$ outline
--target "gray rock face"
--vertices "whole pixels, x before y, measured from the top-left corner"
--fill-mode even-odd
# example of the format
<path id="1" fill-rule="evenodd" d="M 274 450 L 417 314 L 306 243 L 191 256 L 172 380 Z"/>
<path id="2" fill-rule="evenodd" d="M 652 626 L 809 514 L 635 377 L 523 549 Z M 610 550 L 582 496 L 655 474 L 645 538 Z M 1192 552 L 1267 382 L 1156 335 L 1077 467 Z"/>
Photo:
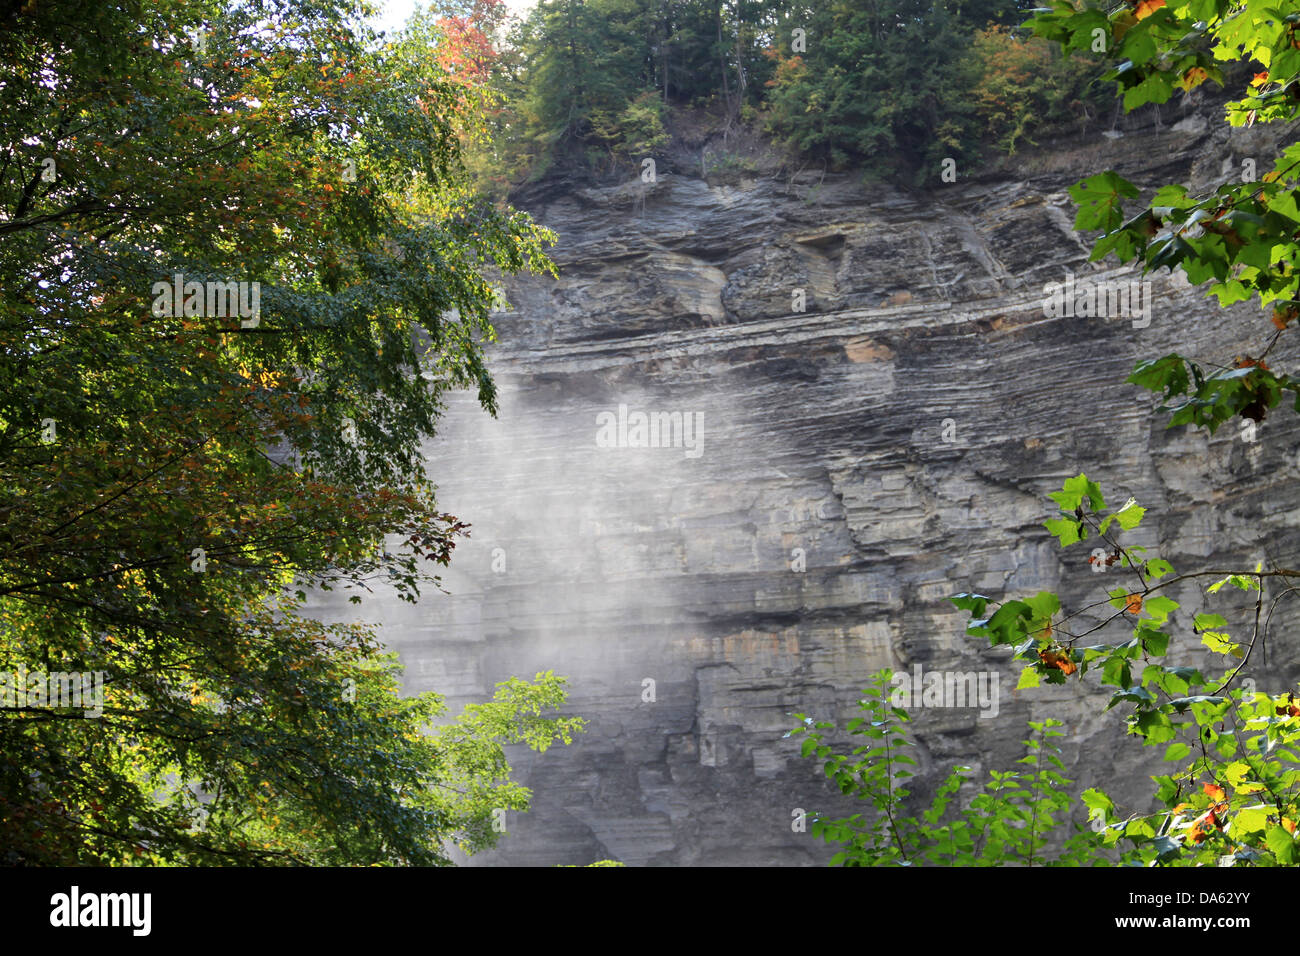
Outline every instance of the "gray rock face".
<path id="1" fill-rule="evenodd" d="M 870 673 L 882 668 L 980 672 L 997 678 L 997 716 L 969 707 L 917 708 L 922 792 L 954 764 L 1008 770 L 1023 753 L 1026 719 L 1064 719 L 1071 777 L 1136 802 L 1160 754 L 1123 738 L 1122 719 L 1092 682 L 1018 692 L 1009 653 L 964 636 L 964 617 L 946 598 L 967 589 L 999 598 L 1056 590 L 1070 609 L 1104 596 L 1122 572 L 1093 573 L 1084 544 L 1062 552 L 1041 524 L 1055 509 L 1045 495 L 1080 470 L 1101 482 L 1112 504 L 1131 494 L 1150 511 L 1132 538 L 1186 570 L 1269 561 L 1294 567 L 1300 518 L 1296 415 L 1284 407 L 1259 426 L 1253 442 L 1232 422 L 1213 437 L 1166 427 L 1150 394 L 1123 382 L 1137 360 L 1176 349 L 1210 363 L 1260 351 L 1272 328 L 1256 303 L 1226 312 L 1168 276 L 1152 277 L 1149 325 L 1139 317 L 1045 317 L 1044 284 L 1074 275 L 1095 283 L 1133 279 L 1125 269 L 1087 263 L 1065 187 L 1108 167 L 1147 187 L 1180 180 L 1205 189 L 1238 175 L 1247 156 L 1269 169 L 1278 130 L 1225 130 L 1213 110 L 1107 137 L 1071 140 L 983 176 L 913 194 L 832 175 L 719 184 L 675 175 L 619 187 L 533 194 L 533 215 L 559 233 L 560 280 L 510 280 L 491 365 L 502 389 L 501 415 L 493 421 L 467 397 L 454 403 L 428 453 L 442 506 L 474 525 L 444 584 L 416 606 L 368 599 L 356 613 L 378 621 L 407 665 L 407 690 L 444 692 L 454 707 L 489 696 L 495 681 L 548 669 L 570 677 L 570 711 L 591 721 L 573 746 L 515 754 L 519 778 L 535 792 L 532 813 L 508 818 L 509 836 L 474 863 L 545 865 L 615 858 L 632 865 L 819 865 L 831 851 L 790 825 L 797 809 L 857 812 L 784 735 L 797 712 L 845 721 Z M 1298 619 L 1295 601 L 1280 604 L 1260 690 L 1280 691 L 1300 675 L 1286 636 Z M 1177 593 L 1175 660 L 1200 661 L 1190 622 L 1200 600 L 1192 586 Z M 637 412 L 660 414 L 664 447 L 614 447 L 623 405 L 634 444 Z M 318 612 L 343 619 L 351 613 L 336 597 Z M 1213 603 L 1234 622 L 1243 616 L 1232 598 Z M 1270 365 L 1287 368 L 1286 342 L 1270 354 Z M 699 430 L 669 432 L 676 413 Z"/>

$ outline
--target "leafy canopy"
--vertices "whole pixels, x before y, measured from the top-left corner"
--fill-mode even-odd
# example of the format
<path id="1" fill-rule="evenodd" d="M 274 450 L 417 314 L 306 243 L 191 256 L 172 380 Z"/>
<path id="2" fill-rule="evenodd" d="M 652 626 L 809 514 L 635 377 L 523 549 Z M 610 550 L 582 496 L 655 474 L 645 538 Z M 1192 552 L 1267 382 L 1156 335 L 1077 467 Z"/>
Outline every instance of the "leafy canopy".
<path id="1" fill-rule="evenodd" d="M 0 42 L 0 524 L 0 672 L 78 672 L 103 678 L 103 715 L 0 697 L 0 851 L 8 862 L 54 864 L 445 863 L 450 842 L 476 849 L 495 839 L 491 810 L 526 807 L 527 792 L 509 781 L 502 745 L 567 743 L 582 721 L 540 716 L 564 704 L 563 679 L 547 674 L 501 686 L 495 698 L 434 733 L 429 723 L 446 719 L 437 694 L 399 699 L 396 669 L 369 626 L 321 623 L 301 613 L 309 588 L 350 587 L 357 602 L 378 579 L 412 602 L 446 562 L 466 525 L 438 509 L 422 453 L 449 388 L 472 386 L 490 411 L 496 398 L 483 358 L 496 272 L 551 269 L 542 249 L 553 238 L 524 215 L 477 199 L 458 166 L 465 89 L 447 80 L 419 35 L 381 45 L 362 23 L 363 4 L 317 0 L 129 0 L 26 4 Z M 159 301 L 178 274 L 183 283 L 243 283 L 259 309 L 214 308 L 210 293 Z"/>

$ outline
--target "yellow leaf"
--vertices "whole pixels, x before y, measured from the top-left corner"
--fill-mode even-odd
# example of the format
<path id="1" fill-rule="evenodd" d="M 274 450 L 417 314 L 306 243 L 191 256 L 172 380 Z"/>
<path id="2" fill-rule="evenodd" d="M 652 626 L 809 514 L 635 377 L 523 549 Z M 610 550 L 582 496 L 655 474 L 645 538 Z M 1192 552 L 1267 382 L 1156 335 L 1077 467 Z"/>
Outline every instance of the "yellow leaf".
<path id="1" fill-rule="evenodd" d="M 1208 77 L 1208 73 L 1205 69 L 1198 66 L 1190 68 L 1175 85 L 1187 92 L 1205 81 Z"/>

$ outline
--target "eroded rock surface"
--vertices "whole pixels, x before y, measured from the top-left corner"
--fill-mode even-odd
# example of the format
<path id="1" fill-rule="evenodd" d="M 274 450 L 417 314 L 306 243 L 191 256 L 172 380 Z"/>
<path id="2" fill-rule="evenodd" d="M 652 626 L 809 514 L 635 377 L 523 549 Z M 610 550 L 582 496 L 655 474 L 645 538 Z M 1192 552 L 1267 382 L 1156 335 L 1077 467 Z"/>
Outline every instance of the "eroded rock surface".
<path id="1" fill-rule="evenodd" d="M 913 194 L 846 176 L 759 177 L 723 185 L 667 173 L 656 184 L 532 192 L 528 207 L 559 235 L 560 280 L 511 280 L 491 362 L 504 396 L 495 422 L 467 398 L 453 404 L 429 455 L 443 506 L 474 526 L 445 580 L 449 595 L 430 594 L 417 607 L 372 599 L 360 606 L 407 662 L 407 689 L 443 691 L 454 707 L 489 696 L 495 681 L 548 669 L 571 678 L 571 712 L 590 718 L 590 731 L 571 746 L 515 755 L 521 779 L 535 791 L 533 812 L 508 818 L 509 837 L 477 863 L 547 865 L 614 857 L 632 865 L 821 864 L 831 851 L 790 826 L 795 808 L 856 812 L 787 738 L 792 711 L 845 721 L 868 675 L 879 668 L 984 671 L 1000 675 L 999 714 L 982 720 L 976 708 L 918 709 L 923 790 L 955 763 L 1006 770 L 1022 755 L 1026 719 L 1064 719 L 1071 776 L 1136 800 L 1159 755 L 1123 738 L 1121 718 L 1083 684 L 1014 692 L 1018 673 L 1007 652 L 963 636 L 964 617 L 946 598 L 967 589 L 1001 598 L 1057 589 L 1069 608 L 1096 600 L 1121 572 L 1092 573 L 1082 544 L 1062 552 L 1041 525 L 1053 507 L 1045 495 L 1082 470 L 1101 483 L 1114 504 L 1133 494 L 1150 511 L 1131 538 L 1187 570 L 1268 560 L 1295 567 L 1300 509 L 1296 414 L 1281 408 L 1247 442 L 1234 421 L 1213 437 L 1166 427 L 1149 394 L 1123 382 L 1136 360 L 1176 349 L 1210 363 L 1259 352 L 1272 328 L 1255 304 L 1224 312 L 1187 285 L 1154 276 L 1152 320 L 1044 316 L 1043 286 L 1072 272 L 1095 282 L 1130 277 L 1127 269 L 1089 264 L 1065 188 L 1108 166 L 1147 188 L 1177 180 L 1205 189 L 1238 175 L 1247 156 L 1269 169 L 1279 131 L 1223 129 L 1217 115 L 1166 111 L 1164 123 L 1132 124 L 1122 135 L 1065 141 L 983 176 Z M 699 448 L 599 448 L 599 414 L 638 411 L 703 415 Z M 1280 690 L 1300 676 L 1288 639 L 1298 608 L 1285 600 L 1276 612 L 1262 690 Z M 1190 631 L 1195 589 L 1176 592 L 1177 659 L 1199 660 Z M 792 311 L 796 289 L 804 290 L 806 312 Z M 337 597 L 321 613 L 347 616 Z M 1289 367 L 1281 345 L 1269 364 Z"/>

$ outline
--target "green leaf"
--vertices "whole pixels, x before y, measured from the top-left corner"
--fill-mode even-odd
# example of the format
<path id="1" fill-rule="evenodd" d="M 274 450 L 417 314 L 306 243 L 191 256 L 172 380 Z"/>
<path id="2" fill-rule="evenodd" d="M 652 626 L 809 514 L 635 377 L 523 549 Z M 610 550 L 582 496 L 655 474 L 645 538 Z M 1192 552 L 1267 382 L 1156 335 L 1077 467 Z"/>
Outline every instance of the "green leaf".
<path id="1" fill-rule="evenodd" d="M 1154 693 L 1144 687 L 1130 687 L 1120 691 L 1113 695 L 1106 709 L 1109 709 L 1122 701 L 1130 701 L 1146 707 L 1154 705 L 1158 699 Z"/>
<path id="2" fill-rule="evenodd" d="M 1171 612 L 1179 607 L 1178 603 L 1169 598 L 1162 595 L 1144 597 L 1142 608 L 1142 612 L 1156 622 L 1161 622 L 1166 620 Z"/>
<path id="3" fill-rule="evenodd" d="M 1099 229 L 1109 231 L 1119 226 L 1123 220 L 1121 198 L 1136 198 L 1139 194 L 1136 187 L 1113 171 L 1108 171 L 1087 178 L 1070 187 L 1068 192 L 1079 206 L 1074 228 L 1083 231 Z"/>
<path id="4" fill-rule="evenodd" d="M 1202 644 L 1213 652 L 1218 654 L 1231 655 L 1240 659 L 1244 656 L 1244 651 L 1240 644 L 1231 640 L 1231 636 L 1225 632 L 1207 631 L 1202 636 Z"/>
<path id="5" fill-rule="evenodd" d="M 1081 540 L 1082 523 L 1075 520 L 1055 518 L 1047 520 L 1044 524 L 1048 531 L 1058 538 L 1060 546 L 1064 548 Z"/>
<path id="6" fill-rule="evenodd" d="M 1105 509 L 1105 503 L 1098 483 L 1088 480 L 1083 473 L 1064 481 L 1062 491 L 1049 493 L 1049 497 L 1056 501 L 1064 512 L 1075 512 L 1086 496 L 1093 512 L 1099 512 Z"/>
<path id="7" fill-rule="evenodd" d="M 1180 761 L 1185 759 L 1191 752 L 1190 746 L 1183 742 L 1179 741 L 1171 744 L 1167 749 L 1163 757 L 1164 761 Z"/>
<path id="8" fill-rule="evenodd" d="M 1293 835 L 1280 825 L 1273 825 L 1268 828 L 1265 837 L 1265 841 L 1268 848 L 1282 865 L 1293 865 L 1296 861 L 1296 845 Z"/>
<path id="9" fill-rule="evenodd" d="M 1114 804 L 1107 794 L 1095 788 L 1088 788 L 1081 793 L 1080 797 L 1082 801 L 1091 811 L 1098 812 L 1107 817 L 1114 812 Z"/>
<path id="10" fill-rule="evenodd" d="M 1251 807 L 1238 810 L 1234 815 L 1228 829 L 1229 835 L 1238 840 L 1244 840 L 1253 835 L 1264 831 L 1268 825 L 1268 810 L 1263 807 Z"/>
<path id="11" fill-rule="evenodd" d="M 1186 392 L 1189 382 L 1184 359 L 1175 352 L 1158 359 L 1145 361 L 1138 364 L 1126 381 L 1154 392 L 1163 392 L 1167 398 Z"/>
<path id="12" fill-rule="evenodd" d="M 1150 580 L 1156 580 L 1174 571 L 1172 565 L 1166 560 L 1157 558 L 1147 561 L 1145 565 L 1146 577 Z"/>
<path id="13" fill-rule="evenodd" d="M 1162 656 L 1166 654 L 1170 639 L 1169 635 L 1159 631 L 1150 630 L 1143 628 L 1138 631 L 1142 648 L 1151 656 Z"/>
<path id="14" fill-rule="evenodd" d="M 968 611 L 972 617 L 978 617 L 983 615 L 990 599 L 983 595 L 972 593 L 964 592 L 948 598 L 956 607 Z"/>
<path id="15" fill-rule="evenodd" d="M 1160 711 L 1156 710 L 1140 711 L 1132 720 L 1131 726 L 1137 734 L 1143 737 L 1145 745 L 1154 745 L 1171 741 L 1177 736 L 1177 729 L 1168 716 Z"/>
<path id="16" fill-rule="evenodd" d="M 1138 527 L 1147 509 L 1136 504 L 1135 498 L 1130 497 L 1124 506 L 1113 515 L 1124 530 L 1131 530 Z"/>

